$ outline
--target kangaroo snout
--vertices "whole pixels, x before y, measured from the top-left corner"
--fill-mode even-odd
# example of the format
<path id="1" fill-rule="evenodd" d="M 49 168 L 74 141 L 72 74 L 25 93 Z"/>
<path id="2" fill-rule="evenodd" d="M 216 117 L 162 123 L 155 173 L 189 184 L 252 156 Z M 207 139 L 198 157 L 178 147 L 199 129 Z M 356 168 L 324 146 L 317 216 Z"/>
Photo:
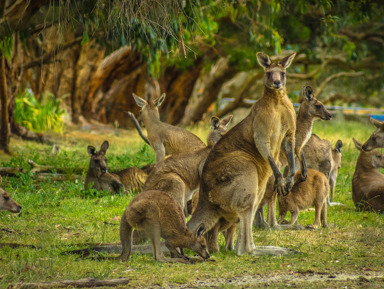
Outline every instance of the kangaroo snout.
<path id="1" fill-rule="evenodd" d="M 331 113 L 327 113 L 325 117 L 324 116 L 323 120 L 328 120 L 332 119 L 332 114 Z"/>
<path id="2" fill-rule="evenodd" d="M 279 80 L 275 80 L 273 83 L 274 87 L 276 88 L 280 88 L 281 86 L 281 81 Z"/>

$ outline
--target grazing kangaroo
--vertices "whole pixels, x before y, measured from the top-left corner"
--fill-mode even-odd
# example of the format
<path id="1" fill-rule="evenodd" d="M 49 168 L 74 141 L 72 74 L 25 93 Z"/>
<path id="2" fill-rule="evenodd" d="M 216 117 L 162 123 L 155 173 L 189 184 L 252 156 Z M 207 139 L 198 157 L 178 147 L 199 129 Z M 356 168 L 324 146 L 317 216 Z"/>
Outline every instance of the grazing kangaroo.
<path id="1" fill-rule="evenodd" d="M 290 224 L 292 225 L 297 224 L 298 215 L 300 210 L 308 209 L 311 205 L 315 207 L 315 220 L 313 226 L 316 227 L 320 226 L 327 227 L 327 202 L 326 202 L 330 187 L 327 177 L 322 173 L 308 167 L 307 176 L 307 180 L 304 182 L 295 182 L 295 183 L 290 193 L 286 196 L 278 196 L 279 210 L 279 215 L 278 220 L 279 224 L 282 223 L 288 211 L 291 213 L 291 219 Z M 300 171 L 295 176 L 295 180 L 300 178 Z"/>
<path id="2" fill-rule="evenodd" d="M 353 138 L 354 145 L 360 152 L 357 162 L 356 167 L 352 181 L 352 197 L 355 205 L 358 210 L 363 210 L 379 212 L 384 212 L 384 175 L 377 168 L 384 168 L 384 156 L 376 150 L 373 150 L 368 152 L 362 149 L 361 143 Z"/>
<path id="3" fill-rule="evenodd" d="M 372 133 L 372 134 L 367 141 L 363 144 L 362 149 L 366 151 L 370 151 L 376 148 L 379 148 L 384 147 L 384 122 L 381 122 L 376 120 L 372 118 L 370 118 L 370 122 L 376 126 L 377 130 Z"/>
<path id="4" fill-rule="evenodd" d="M 212 148 L 217 142 L 227 131 L 227 127 L 233 116 L 230 116 L 221 120 L 216 117 L 211 117 L 211 129 L 207 138 L 207 146 L 197 151 L 172 155 L 159 162 L 149 175 L 144 186 L 144 191 L 151 190 L 158 190 L 167 192 L 179 202 L 183 209 L 186 217 L 188 214 L 188 203 L 192 198 L 193 194 L 199 185 L 201 172 L 205 161 Z"/>
<path id="5" fill-rule="evenodd" d="M 303 148 L 310 138 L 313 125 L 314 119 L 330 120 L 332 116 L 322 103 L 314 97 L 313 90 L 310 86 L 303 86 L 303 95 L 304 99 L 300 106 L 296 119 L 295 144 L 295 155 L 298 160 L 301 167 L 301 176 L 298 181 L 304 181 L 306 176 L 307 166 L 302 148 Z M 259 227 L 263 225 L 269 227 L 276 227 L 278 224 L 276 218 L 276 193 L 273 188 L 274 180 L 273 174 L 268 181 L 266 191 L 257 211 L 256 216 L 256 226 Z M 282 148 L 279 157 L 280 168 L 284 168 L 289 164 Z M 266 224 L 264 220 L 264 205 L 268 203 L 268 215 L 267 219 L 268 223 Z M 296 172 L 298 169 L 298 163 L 295 159 Z"/>
<path id="6" fill-rule="evenodd" d="M 171 125 L 160 121 L 160 118 L 158 108 L 161 105 L 165 98 L 165 92 L 160 97 L 148 102 L 135 94 L 133 94 L 136 103 L 141 109 L 141 117 L 147 130 L 148 140 L 150 143 L 156 154 L 156 162 L 160 161 L 167 155 L 186 152 L 189 151 L 195 151 L 205 147 L 205 144 L 194 134 L 182 128 Z M 141 136 L 143 132 L 138 131 Z"/>
<path id="7" fill-rule="evenodd" d="M 91 146 L 87 148 L 90 158 L 89 168 L 86 175 L 85 182 L 85 188 L 89 187 L 89 184 L 93 183 L 92 188 L 99 190 L 105 190 L 112 193 L 116 193 L 122 190 L 127 191 L 125 192 L 134 191 L 141 192 L 149 172 L 153 169 L 153 165 L 146 166 L 141 169 L 134 167 L 128 168 L 112 173 L 107 172 L 107 159 L 105 155 L 109 145 L 109 141 L 104 141 L 99 151 L 96 151 L 95 147 Z"/>
<path id="8" fill-rule="evenodd" d="M 19 213 L 22 207 L 17 202 L 12 199 L 9 193 L 0 187 L 0 210 L 5 210 L 9 211 L 13 213 Z M 0 174 L 0 186 L 2 182 L 2 178 Z"/>
<path id="9" fill-rule="evenodd" d="M 122 245 L 122 252 L 120 256 L 121 260 L 125 262 L 129 258 L 132 246 L 132 234 L 134 229 L 144 230 L 151 240 L 153 248 L 153 253 L 155 260 L 162 262 L 185 262 L 189 259 L 184 256 L 182 248 L 188 248 L 199 254 L 202 258 L 206 259 L 210 258 L 205 239 L 201 233 L 201 229 L 197 230 L 195 234 L 189 231 L 186 226 L 186 221 L 181 206 L 175 199 L 165 192 L 153 190 L 151 191 L 144 191 L 133 198 L 127 207 L 121 219 L 120 228 L 120 237 Z M 160 248 L 160 237 L 164 238 L 166 247 L 170 250 L 172 259 L 166 258 Z"/>
<path id="10" fill-rule="evenodd" d="M 279 61 L 273 63 L 267 54 L 259 52 L 257 56 L 258 63 L 265 69 L 264 84 L 264 95 L 253 106 L 248 116 L 226 133 L 213 148 L 208 156 L 203 169 L 200 186 L 198 205 L 187 226 L 194 232 L 203 227 L 204 235 L 223 219 L 230 224 L 239 223 L 239 232 L 236 245 L 236 251 L 237 255 L 252 253 L 255 248 L 252 235 L 252 223 L 255 212 L 263 196 L 268 178 L 273 173 L 276 181 L 274 185 L 279 194 L 288 193 L 293 185 L 294 167 L 295 123 L 295 111 L 292 104 L 287 95 L 285 86 L 286 82 L 285 73 L 295 57 L 295 52 Z M 289 173 L 287 178 L 283 177 L 276 163 L 282 143 L 289 162 Z"/>

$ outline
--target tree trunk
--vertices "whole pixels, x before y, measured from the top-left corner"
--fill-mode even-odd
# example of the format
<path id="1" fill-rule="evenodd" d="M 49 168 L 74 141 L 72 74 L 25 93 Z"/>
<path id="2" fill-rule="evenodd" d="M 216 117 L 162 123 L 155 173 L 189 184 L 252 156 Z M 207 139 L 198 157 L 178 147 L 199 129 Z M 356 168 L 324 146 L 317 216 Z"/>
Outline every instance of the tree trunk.
<path id="1" fill-rule="evenodd" d="M 5 69 L 5 55 L 4 57 L 0 51 L 0 100 L 1 104 L 0 137 L 0 149 L 9 154 L 10 153 L 9 146 L 9 124 L 8 103 L 8 98 L 6 78 Z"/>

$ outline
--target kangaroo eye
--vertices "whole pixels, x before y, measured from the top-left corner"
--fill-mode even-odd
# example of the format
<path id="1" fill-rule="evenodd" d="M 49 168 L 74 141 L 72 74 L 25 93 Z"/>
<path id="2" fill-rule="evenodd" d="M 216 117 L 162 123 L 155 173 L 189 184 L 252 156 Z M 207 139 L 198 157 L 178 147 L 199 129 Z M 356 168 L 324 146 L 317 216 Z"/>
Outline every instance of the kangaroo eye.
<path id="1" fill-rule="evenodd" d="M 285 73 L 283 72 L 281 73 L 282 77 L 285 77 Z"/>
<path id="2" fill-rule="evenodd" d="M 267 72 L 266 74 L 269 79 L 271 76 L 271 72 Z"/>
<path id="3" fill-rule="evenodd" d="M 316 105 L 316 107 L 315 105 L 316 109 L 320 109 L 321 107 L 321 105 Z"/>
<path id="4" fill-rule="evenodd" d="M 4 199 L 5 201 L 9 201 L 11 199 L 9 197 L 5 196 Z"/>
<path id="5" fill-rule="evenodd" d="M 372 137 L 372 141 L 376 141 L 376 137 Z"/>

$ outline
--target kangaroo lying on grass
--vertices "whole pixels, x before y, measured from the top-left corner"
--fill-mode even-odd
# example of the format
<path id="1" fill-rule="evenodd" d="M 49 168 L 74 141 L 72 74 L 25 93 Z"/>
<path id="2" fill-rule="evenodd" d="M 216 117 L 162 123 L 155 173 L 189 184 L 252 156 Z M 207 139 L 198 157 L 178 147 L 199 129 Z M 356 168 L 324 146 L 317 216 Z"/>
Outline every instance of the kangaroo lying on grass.
<path id="1" fill-rule="evenodd" d="M 384 122 L 381 122 L 376 120 L 372 118 L 370 118 L 370 122 L 376 126 L 377 130 L 372 133 L 372 134 L 367 141 L 363 144 L 362 149 L 366 151 L 370 151 L 376 148 L 380 148 L 384 146 Z"/>
<path id="2" fill-rule="evenodd" d="M 170 156 L 157 163 L 156 166 L 149 175 L 144 186 L 144 191 L 151 190 L 158 190 L 167 192 L 179 202 L 185 212 L 185 216 L 188 216 L 188 208 L 187 204 L 192 198 L 194 191 L 198 188 L 200 181 L 200 177 L 203 166 L 208 155 L 212 148 L 217 142 L 227 131 L 227 127 L 232 117 L 232 115 L 221 120 L 216 117 L 211 117 L 211 129 L 207 138 L 207 146 L 199 150 L 192 152 L 176 154 Z"/>
<path id="3" fill-rule="evenodd" d="M 184 213 L 180 205 L 175 199 L 165 192 L 153 190 L 151 191 L 145 191 L 133 198 L 123 214 L 120 225 L 120 237 L 122 245 L 122 252 L 120 256 L 122 261 L 127 261 L 130 255 L 132 244 L 132 233 L 134 229 L 144 230 L 151 240 L 153 248 L 153 253 L 155 260 L 162 262 L 185 262 L 189 259 L 183 253 L 183 248 L 188 248 L 199 254 L 202 258 L 206 259 L 210 258 L 205 239 L 201 233 L 203 228 L 198 229 L 195 234 L 187 230 Z M 172 259 L 166 258 L 160 248 L 160 236 L 165 240 L 165 245 L 170 251 Z"/>
<path id="4" fill-rule="evenodd" d="M 307 178 L 305 182 L 295 182 L 295 183 L 290 193 L 286 196 L 278 196 L 279 210 L 279 214 L 278 221 L 280 225 L 283 222 L 288 210 L 291 214 L 291 219 L 290 224 L 292 225 L 297 224 L 298 215 L 300 210 L 308 209 L 311 205 L 315 207 L 315 221 L 313 225 L 315 227 L 322 225 L 323 227 L 327 227 L 327 202 L 326 202 L 330 186 L 327 177 L 322 173 L 308 167 L 307 174 Z M 300 178 L 300 172 L 296 172 L 295 179 Z"/>
<path id="5" fill-rule="evenodd" d="M 352 181 L 352 197 L 355 205 L 358 210 L 363 210 L 380 212 L 384 212 L 384 175 L 377 168 L 384 168 L 384 156 L 376 150 L 373 150 L 368 152 L 363 150 L 361 143 L 353 138 L 354 145 L 360 152 L 357 162 L 356 167 Z"/>
<path id="6" fill-rule="evenodd" d="M 289 192 L 293 185 L 294 168 L 295 122 L 296 115 L 292 104 L 287 95 L 285 87 L 286 81 L 285 75 L 286 71 L 293 61 L 295 54 L 290 55 L 273 64 L 268 55 L 258 52 L 257 57 L 258 62 L 265 69 L 264 84 L 264 95 L 253 106 L 248 116 L 242 121 L 227 132 L 212 149 L 204 165 L 201 180 L 198 205 L 187 227 L 195 233 L 201 227 L 205 234 L 223 219 L 231 225 L 239 222 L 239 232 L 236 245 L 236 253 L 240 255 L 253 252 L 255 248 L 252 233 L 252 223 L 255 212 L 263 196 L 268 178 L 272 173 L 276 176 L 275 187 L 279 194 Z M 283 177 L 276 163 L 282 144 L 288 157 L 289 167 L 289 173 L 287 178 Z"/>
<path id="7" fill-rule="evenodd" d="M 5 210 L 9 211 L 13 213 L 19 213 L 22 207 L 17 202 L 12 199 L 9 193 L 0 187 L 0 210 Z M 0 174 L 0 186 L 2 182 L 2 178 Z"/>
<path id="8" fill-rule="evenodd" d="M 156 154 L 156 162 L 160 161 L 167 155 L 179 153 L 195 151 L 205 147 L 205 144 L 194 134 L 182 128 L 171 125 L 160 121 L 160 118 L 158 108 L 161 105 L 165 98 L 164 92 L 161 96 L 153 101 L 148 102 L 135 94 L 132 94 L 138 106 L 141 107 L 141 117 L 147 131 L 149 142 Z M 140 135 L 144 134 L 138 130 Z M 135 125 L 136 129 L 140 128 Z"/>
<path id="9" fill-rule="evenodd" d="M 116 193 L 122 190 L 126 192 L 133 191 L 141 192 L 149 172 L 153 169 L 153 165 L 146 166 L 141 169 L 133 167 L 112 173 L 107 172 L 107 159 L 105 155 L 109 145 L 108 141 L 104 141 L 99 151 L 96 151 L 95 147 L 89 145 L 87 149 L 90 156 L 90 161 L 89 168 L 86 175 L 85 182 L 85 189 L 93 182 L 92 188 L 99 190 L 105 190 L 112 193 Z"/>

